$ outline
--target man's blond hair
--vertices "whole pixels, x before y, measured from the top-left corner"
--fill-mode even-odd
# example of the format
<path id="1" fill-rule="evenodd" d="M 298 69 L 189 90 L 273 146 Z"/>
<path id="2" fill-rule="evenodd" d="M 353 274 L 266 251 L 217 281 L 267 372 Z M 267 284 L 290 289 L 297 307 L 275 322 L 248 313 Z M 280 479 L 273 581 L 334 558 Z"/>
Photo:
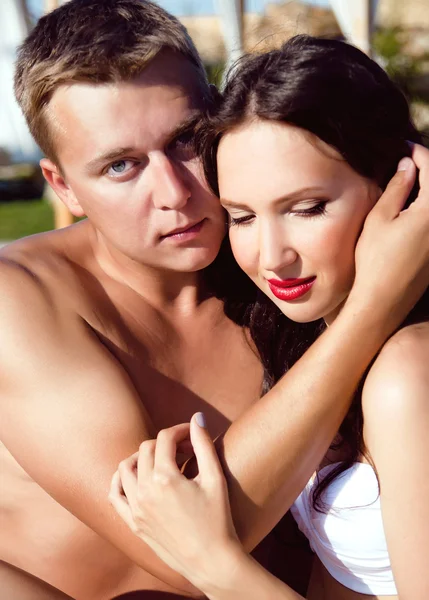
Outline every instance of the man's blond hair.
<path id="1" fill-rule="evenodd" d="M 34 138 L 47 157 L 58 163 L 55 147 L 54 130 L 47 117 L 49 101 L 57 88 L 64 84 L 80 82 L 101 83 L 128 81 L 139 75 L 161 50 L 169 49 L 181 54 L 195 66 L 203 86 L 207 85 L 205 71 L 197 51 L 187 31 L 179 21 L 155 3 L 148 0 L 71 0 L 42 18 L 19 49 L 15 77 L 15 94 Z"/>

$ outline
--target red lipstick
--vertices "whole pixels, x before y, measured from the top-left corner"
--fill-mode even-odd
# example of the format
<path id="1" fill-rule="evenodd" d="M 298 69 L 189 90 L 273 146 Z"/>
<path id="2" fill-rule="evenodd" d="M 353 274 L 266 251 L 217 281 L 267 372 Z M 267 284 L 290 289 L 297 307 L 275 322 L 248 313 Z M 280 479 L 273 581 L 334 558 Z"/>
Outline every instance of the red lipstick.
<path id="1" fill-rule="evenodd" d="M 310 278 L 291 278 L 284 280 L 271 279 L 267 280 L 271 291 L 279 300 L 292 301 L 301 297 L 310 290 L 316 278 L 315 276 Z"/>

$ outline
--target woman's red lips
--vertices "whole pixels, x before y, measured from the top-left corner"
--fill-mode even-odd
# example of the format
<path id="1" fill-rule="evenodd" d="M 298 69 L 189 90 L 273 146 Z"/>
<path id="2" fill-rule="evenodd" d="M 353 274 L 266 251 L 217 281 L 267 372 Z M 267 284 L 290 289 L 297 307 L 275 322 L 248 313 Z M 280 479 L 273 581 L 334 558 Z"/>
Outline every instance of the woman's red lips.
<path id="1" fill-rule="evenodd" d="M 282 300 L 294 300 L 301 297 L 310 290 L 316 278 L 315 276 L 308 278 L 292 278 L 284 280 L 271 279 L 267 280 L 271 291 L 273 295 Z"/>

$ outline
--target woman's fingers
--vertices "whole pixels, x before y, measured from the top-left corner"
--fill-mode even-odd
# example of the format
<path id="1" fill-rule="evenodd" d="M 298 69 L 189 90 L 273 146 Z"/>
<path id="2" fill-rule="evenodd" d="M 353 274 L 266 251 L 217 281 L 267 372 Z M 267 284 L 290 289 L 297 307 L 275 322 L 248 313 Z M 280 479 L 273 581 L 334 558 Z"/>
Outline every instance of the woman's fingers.
<path id="1" fill-rule="evenodd" d="M 412 153 L 412 158 L 419 172 L 419 179 L 420 191 L 416 203 L 418 204 L 422 202 L 424 203 L 425 207 L 429 207 L 429 149 L 417 144 L 410 144 Z"/>
<path id="2" fill-rule="evenodd" d="M 154 472 L 159 473 L 174 475 L 181 475 L 176 460 L 179 445 L 189 439 L 189 432 L 190 428 L 189 423 L 184 423 L 167 429 L 161 430 L 158 435 L 156 442 L 156 446 L 154 462 Z"/>
<path id="3" fill-rule="evenodd" d="M 123 491 L 126 497 L 126 499 L 132 510 L 136 504 L 137 488 L 137 467 L 138 453 L 135 453 L 121 462 L 118 467 L 118 470 Z"/>
<path id="4" fill-rule="evenodd" d="M 134 522 L 132 512 L 127 499 L 124 493 L 121 478 L 119 471 L 116 471 L 112 479 L 109 494 L 109 500 L 113 507 L 125 523 L 132 529 L 134 528 Z"/>
<path id="5" fill-rule="evenodd" d="M 380 198 L 371 212 L 369 216 L 381 216 L 382 218 L 393 219 L 397 217 L 403 208 L 412 190 L 416 176 L 416 166 L 411 158 L 405 157 L 399 162 L 397 172 L 391 180 Z"/>
<path id="6" fill-rule="evenodd" d="M 157 440 L 146 440 L 140 445 L 139 450 L 137 454 L 137 478 L 139 482 L 146 481 L 152 477 L 154 467 L 155 455 Z"/>
<path id="7" fill-rule="evenodd" d="M 213 442 L 208 431 L 203 413 L 197 413 L 192 416 L 190 427 L 190 434 L 192 443 L 198 466 L 198 478 L 203 484 L 213 482 L 218 485 L 219 481 L 223 479 L 223 471 Z"/>

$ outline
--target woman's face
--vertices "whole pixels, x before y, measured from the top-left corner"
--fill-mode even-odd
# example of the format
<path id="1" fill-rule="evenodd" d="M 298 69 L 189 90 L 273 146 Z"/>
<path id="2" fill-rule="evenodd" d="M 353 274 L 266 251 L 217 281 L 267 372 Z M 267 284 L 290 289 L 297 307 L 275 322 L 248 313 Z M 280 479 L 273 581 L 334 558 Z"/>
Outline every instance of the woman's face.
<path id="1" fill-rule="evenodd" d="M 289 318 L 297 322 L 308 322 L 324 317 L 329 324 L 336 317 L 352 286 L 355 271 L 354 252 L 356 243 L 366 216 L 380 195 L 380 190 L 375 183 L 357 174 L 336 151 L 311 134 L 293 126 L 276 122 L 254 120 L 226 134 L 220 142 L 217 159 L 220 200 L 230 216 L 230 237 L 233 253 L 239 265 L 254 282 L 281 310 Z"/>

